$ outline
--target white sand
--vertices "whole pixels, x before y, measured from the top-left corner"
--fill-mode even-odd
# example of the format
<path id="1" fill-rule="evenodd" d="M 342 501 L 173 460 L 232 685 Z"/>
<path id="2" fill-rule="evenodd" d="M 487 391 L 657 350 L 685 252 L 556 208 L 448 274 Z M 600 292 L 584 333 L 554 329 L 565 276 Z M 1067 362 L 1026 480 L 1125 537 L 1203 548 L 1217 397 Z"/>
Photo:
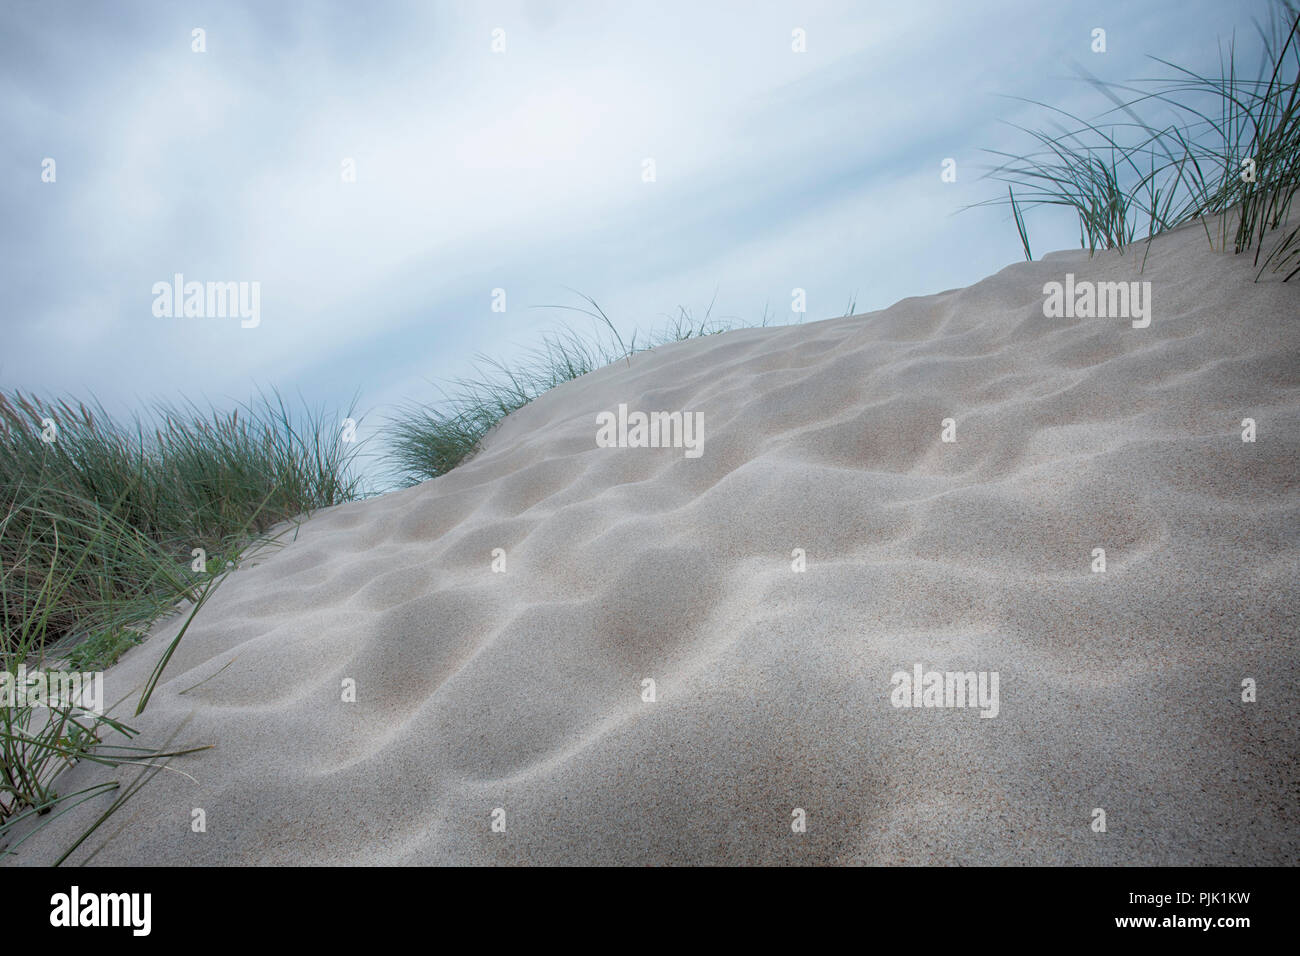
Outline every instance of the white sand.
<path id="1" fill-rule="evenodd" d="M 1215 255 L 1198 226 L 1158 239 L 1140 276 L 1141 247 L 1125 256 L 1069 252 L 1010 267 L 971 288 L 905 300 L 883 312 L 792 327 L 739 331 L 662 348 L 564 385 L 508 419 L 474 461 L 440 480 L 316 515 L 291 544 L 229 578 L 184 639 L 147 713 L 133 722 L 146 745 L 216 744 L 161 773 L 71 859 L 101 864 L 632 863 L 1293 863 L 1300 854 L 1296 636 L 1300 631 L 1300 280 L 1254 282 L 1250 258 Z M 1044 319 L 1042 286 L 1070 273 L 1087 281 L 1150 280 L 1156 309 L 1149 329 L 1118 319 Z M 891 707 L 891 674 L 920 662 L 930 669 L 999 672 L 1000 713 Z M 703 412 L 704 450 L 596 448 L 595 414 L 623 403 L 634 410 Z M 48 863 L 110 800 L 103 797 L 59 820 L 21 848 L 21 862 Z M 170 622 L 109 672 L 110 698 L 139 686 L 176 629 Z M 111 775 L 86 764 L 65 776 L 65 791 Z M 1258 703 L 1241 703 L 1242 678 L 1258 681 Z M 957 420 L 957 442 L 940 442 L 941 420 Z M 1106 548 L 1107 572 L 1091 572 L 1092 548 Z M 1259 441 L 1242 442 L 1240 422 L 1255 418 Z M 206 810 L 207 833 L 190 831 L 194 807 Z M 356 680 L 358 702 L 341 701 L 341 680 Z M 507 572 L 492 573 L 493 548 L 506 549 Z M 791 832 L 793 808 L 806 810 L 807 832 Z M 658 701 L 642 702 L 642 679 L 656 680 Z M 1107 833 L 1091 830 L 1094 807 L 1106 810 Z M 807 572 L 791 571 L 794 548 L 806 549 Z M 492 833 L 491 812 L 504 807 L 506 832 Z"/>

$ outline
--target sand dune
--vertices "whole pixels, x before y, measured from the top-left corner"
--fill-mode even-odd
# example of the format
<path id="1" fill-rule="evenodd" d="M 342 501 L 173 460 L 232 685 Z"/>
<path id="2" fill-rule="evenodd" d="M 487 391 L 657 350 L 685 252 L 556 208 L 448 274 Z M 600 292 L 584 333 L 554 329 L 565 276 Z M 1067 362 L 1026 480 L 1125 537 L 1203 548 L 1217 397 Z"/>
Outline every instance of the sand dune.
<path id="1" fill-rule="evenodd" d="M 471 463 L 424 485 L 318 514 L 286 545 L 232 574 L 187 634 L 146 714 L 132 721 L 148 745 L 216 744 L 161 773 L 71 858 L 96 864 L 645 863 L 1293 863 L 1300 854 L 1296 636 L 1300 631 L 1300 283 L 1254 279 L 1250 258 L 1215 255 L 1196 226 L 1157 239 L 1140 274 L 1141 254 L 1067 252 L 1011 267 L 972 287 L 903 301 L 879 313 L 780 328 L 742 330 L 660 348 L 564 385 L 508 418 Z M 1070 273 L 1079 281 L 1150 281 L 1154 305 L 1149 328 L 1119 318 L 1044 318 L 1044 285 Z M 924 669 L 999 674 L 998 716 L 967 708 L 895 708 L 892 674 Z M 627 409 L 703 413 L 703 449 L 597 447 L 596 415 Z M 22 847 L 19 862 L 47 863 L 109 802 L 107 797 L 71 812 Z M 110 700 L 140 685 L 179 623 L 167 623 L 107 675 Z M 67 774 L 67 790 L 110 775 L 84 765 Z M 1258 702 L 1240 700 L 1245 677 L 1258 681 Z M 191 832 L 192 809 L 205 810 L 207 832 Z M 1242 441 L 1242 419 L 1256 420 L 1257 441 Z M 356 680 L 356 703 L 341 700 L 344 678 Z M 1095 547 L 1106 549 L 1106 572 L 1092 571 Z M 1106 832 L 1093 832 L 1094 808 L 1105 809 Z M 505 832 L 492 831 L 494 809 L 504 809 Z M 957 440 L 940 440 L 949 417 Z"/>

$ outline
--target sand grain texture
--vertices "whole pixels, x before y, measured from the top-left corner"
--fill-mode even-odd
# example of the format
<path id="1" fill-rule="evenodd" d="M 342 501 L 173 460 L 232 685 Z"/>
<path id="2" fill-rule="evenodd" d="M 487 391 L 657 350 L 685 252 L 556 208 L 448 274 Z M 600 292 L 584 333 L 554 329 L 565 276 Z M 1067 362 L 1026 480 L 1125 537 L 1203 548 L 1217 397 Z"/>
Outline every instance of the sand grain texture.
<path id="1" fill-rule="evenodd" d="M 1294 863 L 1300 850 L 1296 638 L 1300 630 L 1300 282 L 1253 281 L 1250 258 L 1215 255 L 1198 226 L 1158 238 L 1139 277 L 1140 254 L 1066 252 L 1011 267 L 972 287 L 904 301 L 879 313 L 782 328 L 742 330 L 660 348 L 564 385 L 508 418 L 474 460 L 434 482 L 315 515 L 289 544 L 230 576 L 187 634 L 146 714 L 131 721 L 147 745 L 217 744 L 161 773 L 71 858 L 97 864 Z M 891 707 L 890 675 L 917 662 L 939 669 L 999 671 L 1001 715 Z M 1090 281 L 1151 280 L 1156 312 L 1147 330 L 1120 319 L 1044 319 L 1042 286 L 1069 273 Z M 635 410 L 703 412 L 705 450 L 596 448 L 595 415 L 622 403 Z M 68 814 L 22 847 L 17 863 L 48 863 L 109 802 L 106 797 Z M 108 673 L 109 699 L 139 686 L 177 627 L 169 621 Z M 67 791 L 112 775 L 89 764 L 67 774 Z M 1240 702 L 1242 677 L 1259 681 L 1258 703 Z M 1091 573 L 1091 548 L 1106 548 L 1108 571 Z M 941 420 L 957 420 L 957 443 L 940 442 Z M 1108 833 L 1089 830 L 1094 807 L 1106 809 Z M 207 833 L 190 832 L 193 807 L 206 810 Z M 358 702 L 340 701 L 343 678 L 357 680 Z M 1258 421 L 1258 442 L 1240 440 L 1244 417 Z M 807 833 L 791 832 L 792 808 L 807 811 Z M 507 572 L 491 572 L 491 549 L 506 549 Z M 641 701 L 641 679 L 656 680 L 658 702 Z M 490 832 L 494 807 L 506 809 L 506 833 Z M 807 572 L 790 570 L 794 548 L 806 549 Z"/>

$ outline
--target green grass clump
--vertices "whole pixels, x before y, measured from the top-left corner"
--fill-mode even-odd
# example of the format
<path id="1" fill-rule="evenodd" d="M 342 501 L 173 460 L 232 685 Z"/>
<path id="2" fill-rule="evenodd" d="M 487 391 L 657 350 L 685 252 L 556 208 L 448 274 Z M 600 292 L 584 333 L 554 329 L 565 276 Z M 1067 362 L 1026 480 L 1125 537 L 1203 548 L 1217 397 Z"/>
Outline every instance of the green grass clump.
<path id="1" fill-rule="evenodd" d="M 359 496 L 361 487 L 351 468 L 362 443 L 349 443 L 335 418 L 319 412 L 291 413 L 277 395 L 228 412 L 202 411 L 193 406 L 155 406 L 151 423 L 114 421 L 98 406 L 41 400 L 15 392 L 0 392 L 0 669 L 16 676 L 21 670 L 102 670 L 139 640 L 149 625 L 184 602 L 191 602 L 189 616 L 149 679 L 135 712 L 142 710 L 186 628 L 243 551 L 266 538 L 271 526 Z M 17 824 L 67 809 L 117 784 L 63 796 L 54 791 L 53 779 L 73 762 L 90 760 L 113 765 L 156 760 L 170 755 L 103 740 L 109 731 L 130 739 L 134 731 L 106 714 L 84 713 L 73 706 L 0 705 L 0 853 Z"/>
<path id="2" fill-rule="evenodd" d="M 194 549 L 203 549 L 210 560 L 242 546 L 247 535 L 261 533 L 277 522 L 355 498 L 360 488 L 349 467 L 359 445 L 345 443 L 333 418 L 312 412 L 295 416 L 276 395 L 228 412 L 204 412 L 193 406 L 156 405 L 152 424 L 115 422 L 99 406 L 44 401 L 20 394 L 0 392 L 0 597 L 0 649 L 18 645 L 14 637 L 38 622 L 43 641 L 62 640 L 79 629 L 100 632 L 154 618 L 158 609 L 186 596 L 195 579 L 189 567 Z M 47 582 L 58 593 L 59 601 L 48 601 Z"/>
<path id="3" fill-rule="evenodd" d="M 115 663 L 120 656 L 132 647 L 142 642 L 144 633 L 127 627 L 118 627 L 98 632 L 75 644 L 68 656 L 67 663 L 71 669 L 81 672 L 89 672 L 102 670 Z"/>
<path id="4" fill-rule="evenodd" d="M 988 175 L 1008 184 L 1008 196 L 976 205 L 1005 204 L 1011 207 L 1027 259 L 1032 258 L 1022 211 L 1042 205 L 1066 207 L 1078 216 L 1081 248 L 1122 250 L 1129 245 L 1190 222 L 1202 221 L 1212 244 L 1208 221 L 1218 216 L 1219 247 L 1239 253 L 1254 248 L 1258 279 L 1267 269 L 1284 272 L 1284 282 L 1300 272 L 1300 228 L 1269 237 L 1288 217 L 1291 200 L 1300 185 L 1300 11 L 1288 0 L 1278 0 L 1269 28 L 1257 25 L 1262 44 L 1254 79 L 1240 73 L 1235 38 L 1221 59 L 1220 75 L 1205 76 L 1153 57 L 1171 72 L 1166 76 L 1126 86 L 1086 77 L 1113 105 L 1096 123 L 1033 101 L 1064 119 L 1048 130 L 1020 129 L 1037 141 L 1038 150 L 1022 155 L 990 150 L 1005 160 Z M 1156 123 L 1144 119 L 1138 111 L 1159 110 L 1166 120 Z"/>
<path id="5" fill-rule="evenodd" d="M 473 375 L 453 381 L 443 392 L 443 401 L 437 405 L 417 403 L 405 406 L 388 424 L 390 443 L 389 458 L 398 481 L 409 485 L 445 474 L 475 454 L 483 438 L 505 417 L 556 386 L 618 361 L 629 361 L 636 354 L 664 344 L 728 331 L 739 324 L 712 317 L 712 303 L 700 320 L 682 306 L 638 345 L 637 333 L 626 343 L 599 305 L 591 297 L 583 296 L 584 306 L 541 306 L 579 312 L 597 321 L 597 333 L 585 336 L 567 327 L 544 335 L 539 345 L 511 363 L 479 355 Z M 766 326 L 769 320 L 765 310 L 761 325 Z"/>

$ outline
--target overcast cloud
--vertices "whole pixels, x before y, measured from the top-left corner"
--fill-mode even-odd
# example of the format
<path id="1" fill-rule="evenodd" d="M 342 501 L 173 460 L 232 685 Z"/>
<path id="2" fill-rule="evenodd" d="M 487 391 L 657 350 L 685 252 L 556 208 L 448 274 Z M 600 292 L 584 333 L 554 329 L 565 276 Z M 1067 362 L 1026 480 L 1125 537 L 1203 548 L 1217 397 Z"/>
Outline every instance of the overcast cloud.
<path id="1" fill-rule="evenodd" d="M 343 404 L 359 389 L 364 408 L 434 396 L 426 381 L 465 373 L 476 351 L 507 355 L 571 316 L 529 306 L 575 301 L 566 286 L 594 296 L 625 332 L 655 325 L 679 305 L 726 316 L 791 320 L 791 289 L 807 289 L 807 320 L 883 307 L 901 298 L 969 284 L 1023 257 L 1004 209 L 957 210 L 999 193 L 980 178 L 981 148 L 1023 143 L 1004 122 L 1035 122 L 1042 114 L 1004 96 L 1028 97 L 1095 113 L 1101 104 L 1072 74 L 1071 60 L 1110 80 L 1152 74 L 1148 53 L 1209 71 L 1218 68 L 1214 37 L 1253 33 L 1251 17 L 1266 18 L 1268 3 L 1179 0 L 1150 2 L 660 3 L 6 2 L 0 10 L 0 278 L 4 279 L 0 384 L 50 394 L 98 395 L 112 410 L 129 410 L 148 397 L 245 400 L 256 384 Z M 261 325 L 245 329 L 237 319 L 156 318 L 151 287 L 178 272 L 188 279 L 261 282 Z M 1029 218 L 1036 253 L 1077 243 L 1073 222 L 1037 213 Z M 1107 29 L 1107 53 L 1090 52 L 1092 28 Z M 944 158 L 957 160 L 957 183 L 940 181 Z M 507 312 L 492 312 L 492 289 L 506 289 Z M 57 182 L 41 182 L 44 158 L 57 161 Z M 791 51 L 793 29 L 806 30 L 807 53 Z M 193 28 L 206 30 L 206 53 L 191 51 Z M 643 159 L 655 160 L 656 182 L 642 182 Z M 358 181 L 342 182 L 341 162 L 351 158 Z M 492 30 L 504 30 L 506 52 L 492 52 Z"/>

